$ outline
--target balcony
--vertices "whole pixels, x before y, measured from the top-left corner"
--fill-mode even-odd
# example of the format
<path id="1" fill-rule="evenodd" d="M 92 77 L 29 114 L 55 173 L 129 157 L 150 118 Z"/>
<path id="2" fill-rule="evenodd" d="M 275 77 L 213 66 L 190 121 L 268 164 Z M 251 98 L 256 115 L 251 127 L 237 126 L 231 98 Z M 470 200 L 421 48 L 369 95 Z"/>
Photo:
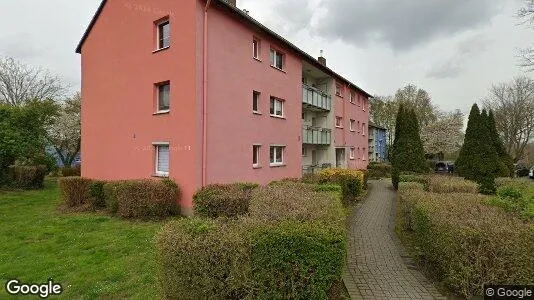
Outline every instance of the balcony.
<path id="1" fill-rule="evenodd" d="M 316 109 L 326 111 L 330 111 L 332 107 L 331 96 L 325 92 L 320 90 L 303 84 L 303 103 L 305 108 Z"/>
<path id="2" fill-rule="evenodd" d="M 330 145 L 331 143 L 331 130 L 329 129 L 313 127 L 303 127 L 303 144 L 316 145 Z"/>

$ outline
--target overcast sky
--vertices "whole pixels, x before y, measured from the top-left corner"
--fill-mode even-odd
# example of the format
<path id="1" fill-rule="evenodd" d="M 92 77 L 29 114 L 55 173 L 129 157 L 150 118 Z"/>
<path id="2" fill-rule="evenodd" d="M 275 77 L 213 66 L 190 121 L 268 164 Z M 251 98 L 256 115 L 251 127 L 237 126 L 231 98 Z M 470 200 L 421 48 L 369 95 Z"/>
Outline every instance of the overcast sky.
<path id="1" fill-rule="evenodd" d="M 525 0 L 269 0 L 237 0 L 239 8 L 250 10 L 250 15 L 276 31 L 313 56 L 318 56 L 323 49 L 329 66 L 372 94 L 389 95 L 405 85 L 412 83 L 428 91 L 435 103 L 445 110 L 460 109 L 467 113 L 472 103 L 485 97 L 491 84 L 510 80 L 524 73 L 518 66 L 517 53 L 519 49 L 534 45 L 534 30 L 520 24 L 515 15 Z M 78 90 L 80 85 L 80 58 L 74 51 L 77 44 L 101 0 L 1 0 L 0 19 L 0 56 L 10 56 L 34 65 L 42 66 L 62 76 Z"/>

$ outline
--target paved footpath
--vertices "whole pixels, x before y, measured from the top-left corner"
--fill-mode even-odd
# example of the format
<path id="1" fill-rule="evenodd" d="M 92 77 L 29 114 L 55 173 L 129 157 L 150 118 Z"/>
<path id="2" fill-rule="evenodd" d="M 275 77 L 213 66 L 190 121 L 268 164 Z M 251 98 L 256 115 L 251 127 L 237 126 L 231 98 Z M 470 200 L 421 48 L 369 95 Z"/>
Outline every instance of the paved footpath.
<path id="1" fill-rule="evenodd" d="M 409 257 L 404 251 L 394 232 L 395 201 L 396 195 L 389 180 L 369 181 L 369 195 L 351 214 L 348 253 L 348 266 L 343 277 L 346 286 L 352 299 L 447 299 L 437 291 L 414 266 L 410 261 Z"/>

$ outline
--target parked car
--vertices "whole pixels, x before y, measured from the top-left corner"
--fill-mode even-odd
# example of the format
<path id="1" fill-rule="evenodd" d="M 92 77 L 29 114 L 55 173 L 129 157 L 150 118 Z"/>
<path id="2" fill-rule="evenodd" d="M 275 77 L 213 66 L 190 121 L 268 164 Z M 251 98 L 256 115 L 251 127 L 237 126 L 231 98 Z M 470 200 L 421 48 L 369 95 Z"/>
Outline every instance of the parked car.
<path id="1" fill-rule="evenodd" d="M 435 165 L 435 172 L 438 173 L 453 173 L 454 171 L 454 164 L 453 162 L 443 161 L 437 161 Z"/>

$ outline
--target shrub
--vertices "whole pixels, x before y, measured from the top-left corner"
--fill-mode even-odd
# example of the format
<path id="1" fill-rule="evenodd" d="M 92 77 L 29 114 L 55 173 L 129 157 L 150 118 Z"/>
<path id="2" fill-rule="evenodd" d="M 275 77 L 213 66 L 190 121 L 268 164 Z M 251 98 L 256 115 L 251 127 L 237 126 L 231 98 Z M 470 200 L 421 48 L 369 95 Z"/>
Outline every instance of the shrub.
<path id="1" fill-rule="evenodd" d="M 400 173 L 399 178 L 399 182 L 414 182 L 419 183 L 423 185 L 425 190 L 427 190 L 429 186 L 429 177 L 424 175 L 418 175 L 410 173 Z"/>
<path id="2" fill-rule="evenodd" d="M 12 187 L 26 189 L 42 189 L 44 186 L 44 179 L 46 175 L 47 171 L 45 166 L 39 165 L 41 166 L 9 166 L 9 182 Z"/>
<path id="3" fill-rule="evenodd" d="M 318 184 L 314 186 L 314 191 L 319 192 L 335 192 L 340 194 L 342 193 L 342 189 L 341 186 L 334 184 Z"/>
<path id="4" fill-rule="evenodd" d="M 251 294 L 251 268 L 250 243 L 246 237 L 247 233 L 246 228 L 238 223 L 224 223 L 219 220 L 201 219 L 181 219 L 167 223 L 156 236 L 159 271 L 159 281 L 166 299 L 242 299 Z"/>
<path id="5" fill-rule="evenodd" d="M 508 215 L 500 209 L 484 205 L 487 197 L 473 194 L 437 194 L 414 190 L 403 190 L 399 195 L 402 216 L 408 219 L 405 223 L 414 231 L 415 240 L 425 262 L 430 265 L 436 274 L 449 288 L 465 297 L 469 298 L 475 295 L 482 295 L 483 285 L 488 283 L 497 284 L 534 284 L 534 261 L 531 256 L 534 246 L 534 224 L 524 222 L 512 216 Z"/>
<path id="6" fill-rule="evenodd" d="M 321 179 L 317 174 L 311 173 L 306 173 L 308 174 L 304 174 L 301 180 L 301 182 L 305 183 L 314 184 L 319 184 L 321 180 Z"/>
<path id="7" fill-rule="evenodd" d="M 258 291 L 254 298 L 265 299 L 327 299 L 327 294 L 333 283 L 340 278 L 345 263 L 346 249 L 346 236 L 343 226 L 327 226 L 323 224 L 312 222 L 285 221 L 276 226 L 260 226 L 251 232 L 252 274 L 255 285 Z"/>
<path id="8" fill-rule="evenodd" d="M 424 191 L 424 185 L 420 183 L 414 182 L 402 182 L 400 183 L 399 184 L 399 188 L 398 186 L 399 191 L 411 190 L 412 189 Z"/>
<path id="9" fill-rule="evenodd" d="M 361 194 L 363 190 L 364 180 L 364 172 L 358 170 L 340 169 L 325 169 L 320 171 L 317 175 L 320 183 L 331 183 L 340 185 L 342 188 L 343 199 L 345 203 L 351 203 L 355 201 L 357 197 Z"/>
<path id="10" fill-rule="evenodd" d="M 253 191 L 249 216 L 232 219 L 183 219 L 170 222 L 163 227 L 156 237 L 159 271 L 159 279 L 165 298 L 177 299 L 324 299 L 332 285 L 340 279 L 346 256 L 346 237 L 345 216 L 339 194 L 331 192 L 315 192 L 317 186 L 301 183 L 285 182 L 259 188 Z"/>
<path id="11" fill-rule="evenodd" d="M 478 193 L 478 185 L 474 182 L 463 179 L 463 178 L 447 176 L 431 176 L 428 180 L 428 190 L 431 192 L 443 194 L 448 193 L 470 193 L 474 194 Z"/>
<path id="12" fill-rule="evenodd" d="M 89 194 L 90 188 L 93 182 L 89 179 L 78 177 L 65 177 L 59 179 L 59 185 L 61 193 L 61 197 L 63 202 L 67 207 L 71 208 L 90 204 L 91 201 L 89 200 L 90 196 Z"/>
<path id="13" fill-rule="evenodd" d="M 65 166 L 61 168 L 60 168 L 62 176 L 66 177 L 81 176 L 81 166 L 79 165 L 77 166 Z"/>
<path id="14" fill-rule="evenodd" d="M 104 192 L 106 196 L 106 204 L 110 212 L 115 213 L 119 216 L 125 218 L 138 218 L 142 219 L 166 217 L 178 214 L 179 210 L 178 202 L 180 194 L 178 186 L 172 180 L 147 180 L 132 180 L 116 182 L 104 185 Z"/>
<path id="15" fill-rule="evenodd" d="M 96 209 L 100 208 L 104 208 L 106 205 L 106 195 L 104 191 L 104 187 L 105 183 L 104 181 L 91 181 L 91 182 L 88 189 L 88 194 L 91 206 Z"/>
<path id="16" fill-rule="evenodd" d="M 392 165 L 384 163 L 370 163 L 368 167 L 369 177 L 369 178 L 373 179 L 390 178 L 392 173 Z"/>
<path id="17" fill-rule="evenodd" d="M 321 193 L 314 191 L 317 186 L 299 183 L 286 183 L 278 185 L 272 185 L 260 188 L 254 191 L 250 202 L 249 213 L 250 217 L 254 219 L 266 222 L 280 222 L 286 220 L 308 221 L 313 220 L 329 220 L 329 222 L 339 222 L 339 219 L 332 219 L 332 216 L 337 217 L 344 214 L 342 205 L 339 200 L 340 195 L 337 193 Z"/>
<path id="18" fill-rule="evenodd" d="M 234 217 L 248 213 L 252 190 L 259 186 L 257 184 L 241 183 L 224 185 L 220 184 L 210 185 L 205 187 L 200 190 L 193 196 L 194 202 L 194 209 L 195 215 L 211 218 L 226 217 Z"/>
<path id="19" fill-rule="evenodd" d="M 521 218 L 528 219 L 534 218 L 532 213 L 534 206 L 534 184 L 520 180 L 512 180 L 503 185 L 499 186 L 497 190 L 497 196 L 490 199 L 486 202 L 490 205 L 500 207 L 507 212 L 515 215 Z"/>

